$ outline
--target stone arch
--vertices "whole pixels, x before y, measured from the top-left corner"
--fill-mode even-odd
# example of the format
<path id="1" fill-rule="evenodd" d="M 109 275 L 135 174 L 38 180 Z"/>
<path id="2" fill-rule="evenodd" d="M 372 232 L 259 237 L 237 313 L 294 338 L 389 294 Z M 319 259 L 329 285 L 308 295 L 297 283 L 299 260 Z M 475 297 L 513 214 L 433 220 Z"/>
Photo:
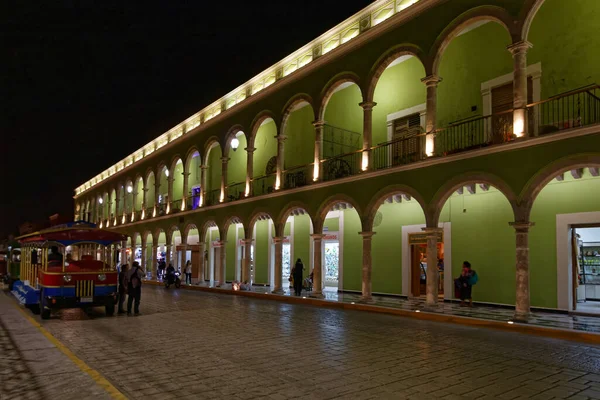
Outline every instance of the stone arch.
<path id="1" fill-rule="evenodd" d="M 177 225 L 174 225 L 170 226 L 166 233 L 167 243 L 168 245 L 172 245 L 173 243 L 173 236 L 175 232 L 181 232 L 178 226 Z"/>
<path id="2" fill-rule="evenodd" d="M 131 236 L 131 248 L 134 249 L 133 251 L 135 251 L 135 247 L 136 247 L 138 238 L 140 239 L 140 246 L 141 244 L 141 239 L 142 235 L 138 232 L 134 232 Z"/>
<path id="3" fill-rule="evenodd" d="M 183 161 L 184 163 L 184 172 L 189 173 L 190 171 L 190 167 L 191 161 L 194 155 L 194 154 L 198 153 L 198 157 L 200 157 L 200 163 L 202 163 L 202 155 L 200 151 L 196 146 L 192 146 L 187 152 Z"/>
<path id="4" fill-rule="evenodd" d="M 327 214 L 331 209 L 335 205 L 339 203 L 348 203 L 354 208 L 361 220 L 361 224 L 364 229 L 365 224 L 365 220 L 364 215 L 360 207 L 356 201 L 351 197 L 342 193 L 331 196 L 322 202 L 316 214 L 313 222 L 314 232 L 317 234 L 322 233 L 323 227 Z"/>
<path id="5" fill-rule="evenodd" d="M 164 233 L 165 235 L 165 241 L 167 245 L 168 241 L 167 233 L 164 228 L 158 227 L 157 227 L 153 233 L 153 242 L 154 244 L 158 244 L 158 241 L 161 233 Z"/>
<path id="6" fill-rule="evenodd" d="M 178 161 L 180 161 L 183 163 L 184 161 L 180 155 L 181 154 L 176 154 L 171 158 L 171 162 L 169 164 L 169 170 L 170 174 L 174 170 L 176 166 Z"/>
<path id="7" fill-rule="evenodd" d="M 204 154 L 200 154 L 201 160 L 204 160 L 204 163 L 208 161 L 209 155 L 211 150 L 217 146 L 221 147 L 221 143 L 220 143 L 218 138 L 214 136 L 211 136 L 206 142 L 204 148 Z"/>
<path id="8" fill-rule="evenodd" d="M 465 12 L 453 20 L 442 32 L 438 37 L 431 49 L 430 55 L 431 63 L 431 74 L 437 75 L 442 57 L 446 49 L 453 39 L 457 37 L 459 33 L 470 25 L 482 21 L 493 21 L 503 26 L 511 37 L 513 43 L 519 41 L 520 35 L 515 28 L 513 17 L 503 8 L 496 6 L 478 6 Z"/>
<path id="9" fill-rule="evenodd" d="M 528 40 L 529 31 L 537 13 L 542 6 L 546 0 L 527 0 L 523 6 L 519 20 L 520 24 L 520 39 L 524 41 Z"/>
<path id="10" fill-rule="evenodd" d="M 265 208 L 257 208 L 252 212 L 251 216 L 248 221 L 247 225 L 244 225 L 248 228 L 245 232 L 246 239 L 252 239 L 253 232 L 255 224 L 260 220 L 271 219 L 274 223 L 275 221 L 269 210 Z"/>
<path id="11" fill-rule="evenodd" d="M 225 141 L 223 149 L 223 157 L 228 157 L 231 146 L 231 140 L 240 132 L 244 133 L 244 137 L 245 135 L 247 140 L 247 137 L 245 131 L 245 130 L 242 125 L 238 124 L 237 124 L 230 128 L 225 137 Z"/>
<path id="12" fill-rule="evenodd" d="M 314 232 L 315 224 L 315 219 L 312 212 L 304 202 L 298 201 L 291 201 L 284 206 L 281 211 L 273 221 L 275 226 L 276 231 L 276 235 L 281 236 L 283 235 L 283 230 L 285 226 L 287 218 L 291 214 L 296 210 L 303 210 L 310 217 L 312 227 Z"/>
<path id="13" fill-rule="evenodd" d="M 201 229 L 197 232 L 199 232 L 199 241 L 200 243 L 204 243 L 206 239 L 206 233 L 210 227 L 218 227 L 218 225 L 215 218 L 211 217 L 203 223 Z M 187 233 L 186 236 L 187 238 Z"/>
<path id="14" fill-rule="evenodd" d="M 147 246 L 148 244 L 147 240 L 149 235 L 150 236 L 151 236 L 154 241 L 154 238 L 153 233 L 149 230 L 147 230 L 142 233 L 141 238 L 142 239 L 141 242 L 142 247 Z M 150 245 L 152 245 L 151 243 Z"/>
<path id="15" fill-rule="evenodd" d="M 246 234 L 247 227 L 246 226 L 242 218 L 241 218 L 237 216 L 230 216 L 222 223 L 219 229 L 222 234 L 226 237 L 229 227 L 233 224 L 242 224 L 244 230 L 244 234 Z"/>
<path id="16" fill-rule="evenodd" d="M 527 182 L 518 199 L 518 203 L 521 209 L 523 214 L 518 216 L 519 220 L 528 221 L 534 203 L 536 198 L 546 185 L 559 175 L 564 172 L 576 169 L 588 167 L 600 167 L 600 153 L 585 153 L 568 156 L 555 161 L 547 165 L 543 168 Z"/>
<path id="17" fill-rule="evenodd" d="M 363 102 L 365 98 L 362 86 L 358 75 L 352 72 L 342 72 L 342 73 L 335 75 L 325 86 L 322 92 L 321 92 L 318 111 L 316 115 L 318 120 L 324 120 L 326 106 L 337 87 L 345 83 L 351 83 L 355 84 L 360 88 L 361 96 Z"/>
<path id="18" fill-rule="evenodd" d="M 402 56 L 410 55 L 419 59 L 425 70 L 426 75 L 431 75 L 431 63 L 429 58 L 421 48 L 412 44 L 401 44 L 391 48 L 378 59 L 373 66 L 365 83 L 366 85 L 364 92 L 364 102 L 372 102 L 374 99 L 374 95 L 377 84 L 380 78 L 390 63 Z"/>
<path id="19" fill-rule="evenodd" d="M 316 121 L 317 117 L 315 113 L 315 109 L 313 100 L 311 96 L 305 93 L 300 93 L 295 95 L 290 99 L 287 102 L 282 110 L 281 129 L 281 133 L 285 132 L 285 128 L 288 120 L 295 107 L 303 103 L 308 103 L 311 107 L 313 111 L 314 118 Z"/>
<path id="20" fill-rule="evenodd" d="M 505 181 L 495 175 L 484 172 L 470 172 L 455 177 L 440 187 L 433 197 L 430 203 L 426 213 L 428 220 L 429 227 L 437 227 L 439 222 L 439 217 L 445 203 L 456 190 L 466 185 L 478 183 L 483 183 L 488 184 L 502 192 L 510 204 L 516 218 L 518 214 L 517 198 L 512 189 Z"/>
<path id="21" fill-rule="evenodd" d="M 430 216 L 427 205 L 422 195 L 415 189 L 409 186 L 400 184 L 394 184 L 386 187 L 377 192 L 369 203 L 365 210 L 365 214 L 363 230 L 366 232 L 372 231 L 375 217 L 380 207 L 386 200 L 392 196 L 401 194 L 409 196 L 417 201 L 421 207 L 424 214 L 427 225 L 430 226 Z"/>
<path id="22" fill-rule="evenodd" d="M 148 181 L 148 180 L 152 175 L 156 180 L 156 176 L 155 171 L 151 170 L 153 169 L 149 167 L 146 171 L 144 175 L 144 180 L 143 185 L 144 183 L 144 189 L 147 189 Z"/>
<path id="23" fill-rule="evenodd" d="M 274 122 L 278 133 L 280 132 L 280 125 L 277 116 L 272 111 L 268 110 L 263 110 L 256 116 L 252 122 L 251 127 L 251 132 L 249 137 L 247 137 L 248 145 L 250 147 L 254 147 L 255 138 L 262 123 L 267 119 L 271 118 Z"/>

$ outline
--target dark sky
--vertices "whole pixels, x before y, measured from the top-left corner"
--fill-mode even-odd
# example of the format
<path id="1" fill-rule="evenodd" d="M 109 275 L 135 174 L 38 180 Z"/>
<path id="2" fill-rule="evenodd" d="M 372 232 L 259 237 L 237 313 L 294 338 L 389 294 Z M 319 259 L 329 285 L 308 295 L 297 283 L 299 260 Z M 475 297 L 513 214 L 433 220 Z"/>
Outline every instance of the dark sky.
<path id="1" fill-rule="evenodd" d="M 372 2 L 368 0 L 307 0 L 298 2 L 277 0 L 229 1 L 120 1 L 38 1 L 20 0 L 12 4 L 4 3 L 0 13 L 2 50 L 0 96 L 2 100 L 0 163 L 0 237 L 16 230 L 21 222 L 44 220 L 54 213 L 73 214 L 73 189 L 199 110 Z"/>

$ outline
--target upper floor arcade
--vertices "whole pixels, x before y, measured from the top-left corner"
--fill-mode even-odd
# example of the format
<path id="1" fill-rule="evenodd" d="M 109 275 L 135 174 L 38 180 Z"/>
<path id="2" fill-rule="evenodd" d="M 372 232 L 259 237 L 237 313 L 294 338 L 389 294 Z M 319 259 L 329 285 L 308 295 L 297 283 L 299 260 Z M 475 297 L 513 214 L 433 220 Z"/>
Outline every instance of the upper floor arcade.
<path id="1" fill-rule="evenodd" d="M 379 1 L 309 45 L 311 61 L 297 59 L 292 69 L 285 60 L 276 66 L 272 81 L 264 79 L 260 88 L 251 80 L 232 101 L 229 94 L 210 110 L 205 110 L 76 190 L 74 216 L 112 226 L 127 224 L 307 186 L 347 182 L 347 177 L 390 172 L 452 161 L 462 154 L 476 155 L 484 147 L 497 152 L 511 151 L 527 143 L 542 142 L 558 131 L 582 132 L 600 121 L 600 95 L 597 59 L 599 41 L 594 30 L 600 7 L 594 0 L 575 0 L 566 4 L 560 0 L 512 1 L 467 1 Z M 326 35 L 338 35 L 336 47 L 325 39 Z"/>

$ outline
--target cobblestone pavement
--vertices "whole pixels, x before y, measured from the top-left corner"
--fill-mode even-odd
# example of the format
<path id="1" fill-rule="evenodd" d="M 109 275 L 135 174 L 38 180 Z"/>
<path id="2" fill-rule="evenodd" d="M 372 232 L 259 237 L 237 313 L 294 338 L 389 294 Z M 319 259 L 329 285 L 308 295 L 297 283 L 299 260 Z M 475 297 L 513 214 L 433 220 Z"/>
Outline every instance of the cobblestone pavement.
<path id="1" fill-rule="evenodd" d="M 24 318 L 23 314 L 15 307 L 11 298 L 0 291 L 0 400 L 17 399 L 27 399 L 36 400 L 56 398 L 65 399 L 80 399 L 84 398 L 105 399 L 111 399 L 87 374 L 82 371 L 66 356 L 49 341 L 40 331 Z"/>
<path id="2" fill-rule="evenodd" d="M 142 316 L 105 318 L 101 309 L 86 314 L 79 310 L 64 311 L 43 323 L 44 327 L 90 366 L 101 373 L 129 398 L 160 399 L 179 398 L 346 399 L 493 399 L 551 398 L 600 399 L 600 347 L 517 334 L 363 312 L 322 308 L 195 291 L 172 290 L 144 285 L 141 306 Z"/>

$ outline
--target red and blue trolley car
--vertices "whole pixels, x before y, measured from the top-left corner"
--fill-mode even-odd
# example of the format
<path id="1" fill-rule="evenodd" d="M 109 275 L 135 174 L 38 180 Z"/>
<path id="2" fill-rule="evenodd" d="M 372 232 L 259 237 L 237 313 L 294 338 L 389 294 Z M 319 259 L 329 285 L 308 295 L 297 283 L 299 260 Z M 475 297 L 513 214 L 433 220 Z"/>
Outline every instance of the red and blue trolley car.
<path id="1" fill-rule="evenodd" d="M 43 319 L 49 318 L 53 310 L 64 308 L 80 308 L 104 306 L 107 315 L 113 315 L 116 301 L 118 274 L 115 267 L 118 251 L 126 236 L 115 232 L 99 229 L 93 224 L 78 221 L 27 235 L 17 238 L 21 244 L 20 280 L 14 282 L 12 293 L 22 304 L 36 312 L 40 312 Z"/>

